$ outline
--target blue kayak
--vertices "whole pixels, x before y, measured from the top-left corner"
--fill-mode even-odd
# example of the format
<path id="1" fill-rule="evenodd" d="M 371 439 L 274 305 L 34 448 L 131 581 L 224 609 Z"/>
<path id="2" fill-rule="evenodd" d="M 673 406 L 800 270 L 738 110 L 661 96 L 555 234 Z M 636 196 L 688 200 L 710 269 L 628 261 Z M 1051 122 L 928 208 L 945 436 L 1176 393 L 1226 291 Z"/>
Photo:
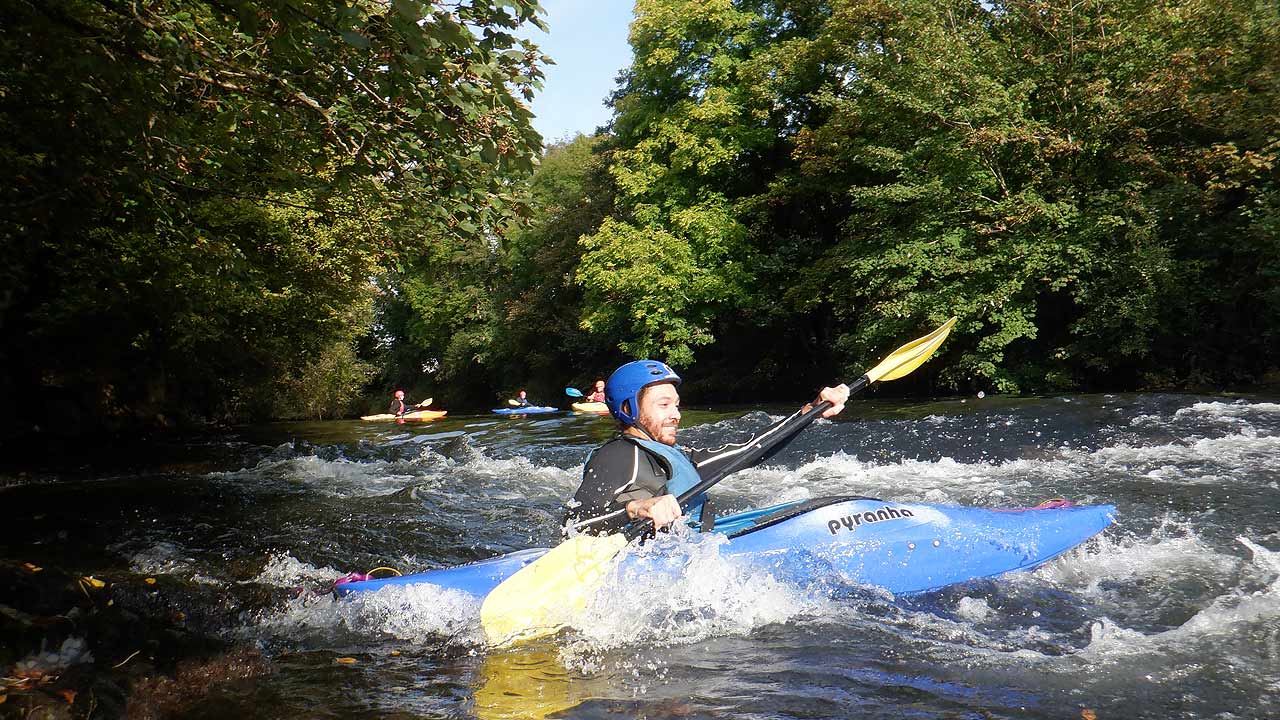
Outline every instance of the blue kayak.
<path id="1" fill-rule="evenodd" d="M 1114 519 L 1113 505 L 1075 506 L 1060 500 L 1035 508 L 993 509 L 885 501 L 871 498 L 843 496 L 788 503 L 717 518 L 711 531 L 729 538 L 721 550 L 723 556 L 782 573 L 786 577 L 813 581 L 824 580 L 881 587 L 895 594 L 920 593 L 971 580 L 1036 567 L 1077 546 L 1105 529 Z M 395 586 L 426 583 L 483 597 L 517 570 L 548 552 L 536 547 L 465 565 L 388 578 L 342 583 L 334 588 L 338 596 Z M 628 553 L 621 562 L 643 562 Z"/>
<path id="2" fill-rule="evenodd" d="M 518 407 L 496 408 L 491 411 L 496 414 L 507 415 L 545 414 L 549 413 L 560 412 L 559 408 L 548 406 L 531 406 Z"/>

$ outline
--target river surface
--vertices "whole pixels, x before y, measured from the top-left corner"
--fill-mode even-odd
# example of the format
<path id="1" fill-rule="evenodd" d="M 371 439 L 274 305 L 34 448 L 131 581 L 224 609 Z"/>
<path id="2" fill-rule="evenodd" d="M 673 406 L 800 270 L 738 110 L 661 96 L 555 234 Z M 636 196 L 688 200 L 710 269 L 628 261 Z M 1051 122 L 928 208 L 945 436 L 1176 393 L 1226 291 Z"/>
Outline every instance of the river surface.
<path id="1" fill-rule="evenodd" d="M 576 488 L 586 454 L 612 434 L 612 421 L 589 415 L 456 417 L 428 424 L 299 423 L 247 429 L 62 472 L 0 475 L 5 522 L 0 559 L 17 586 L 0 589 L 9 700 L 0 715 L 30 712 L 42 687 L 79 689 L 63 713 L 144 717 L 347 718 L 1277 718 L 1280 712 L 1280 404 L 1276 398 L 1145 394 L 969 399 L 926 403 L 855 402 L 840 418 L 815 424 L 768 464 L 729 477 L 712 492 L 719 509 L 738 510 L 826 495 L 859 494 L 893 500 L 991 507 L 1029 507 L 1051 498 L 1116 505 L 1115 523 L 1100 536 L 1038 569 L 905 598 L 857 586 L 820 592 L 756 572 L 738 572 L 689 539 L 690 569 L 673 581 L 606 588 L 575 626 L 550 639 L 502 651 L 484 647 L 475 599 L 424 585 L 339 600 L 325 592 L 343 574 L 385 566 L 408 572 L 444 567 L 557 541 L 560 506 Z M 680 442 L 709 447 L 750 434 L 791 408 L 688 409 Z M 57 598 L 36 601 L 24 587 L 52 572 L 86 580 Z"/>

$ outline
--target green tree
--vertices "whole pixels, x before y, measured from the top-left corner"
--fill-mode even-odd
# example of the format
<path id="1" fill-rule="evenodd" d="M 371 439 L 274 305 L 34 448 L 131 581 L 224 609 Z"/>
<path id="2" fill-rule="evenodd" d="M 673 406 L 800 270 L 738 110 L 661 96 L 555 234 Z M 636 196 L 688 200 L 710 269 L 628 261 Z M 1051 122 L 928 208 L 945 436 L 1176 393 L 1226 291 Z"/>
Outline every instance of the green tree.
<path id="1" fill-rule="evenodd" d="M 1256 262 L 1274 269 L 1273 248 L 1225 263 L 1205 262 L 1205 251 L 1241 231 L 1242 210 L 1251 205 L 1265 218 L 1269 183 L 1245 181 L 1249 188 L 1223 206 L 1224 194 L 1200 195 L 1210 157 L 1238 178 L 1260 181 L 1275 154 L 1275 11 L 1248 3 L 1181 2 L 1083 6 L 1045 2 L 1010 2 L 990 10 L 968 3 L 909 3 L 891 8 L 874 2 L 845 2 L 812 47 L 837 74 L 817 99 L 831 108 L 829 121 L 802 134 L 797 149 L 800 171 L 848 193 L 855 205 L 814 286 L 831 288 L 837 314 L 859 307 L 859 322 L 841 340 L 852 356 L 889 343 L 922 315 L 935 321 L 953 312 L 964 317 L 949 374 L 954 384 L 974 379 L 1007 390 L 1137 383 L 1144 367 L 1188 373 L 1196 362 L 1191 337 L 1223 319 L 1221 272 L 1257 278 Z M 1218 349 L 1243 342 L 1256 353 L 1260 337 L 1236 327 L 1210 340 Z M 1260 92 L 1250 100 L 1231 96 L 1242 84 Z M 1221 365 L 1211 374 L 1221 379 L 1246 368 Z M 1201 214 L 1207 200 L 1216 217 Z"/>
<path id="2" fill-rule="evenodd" d="M 492 345 L 489 338 L 497 281 L 496 270 L 498 261 L 493 242 L 485 237 L 449 234 L 434 236 L 419 255 L 397 271 L 384 274 L 378 281 L 377 319 L 375 333 L 384 350 L 383 377 L 384 383 L 431 395 L 451 406 L 473 401 L 489 384 L 483 370 Z"/>
<path id="3" fill-rule="evenodd" d="M 599 138 L 579 135 L 572 140 L 547 147 L 539 167 L 529 183 L 530 220 L 515 225 L 507 235 L 501 249 L 501 276 L 503 280 L 495 296 L 497 308 L 493 316 L 493 349 L 488 368 L 498 378 L 540 385 L 556 392 L 574 377 L 582 380 L 616 363 L 618 352 L 608 338 L 588 333 L 581 328 L 582 288 L 576 281 L 583 258 L 579 238 L 596 232 L 604 216 L 613 210 L 614 187 L 608 172 L 608 155 Z"/>
<path id="4" fill-rule="evenodd" d="M 375 269 L 412 263 L 430 243 L 483 236 L 506 223 L 520 196 L 514 179 L 532 170 L 539 144 L 526 104 L 541 78 L 537 49 L 511 34 L 524 21 L 540 25 L 533 0 L 502 0 L 441 6 L 412 0 L 329 3 L 312 0 L 219 3 L 175 0 L 143 4 L 76 0 L 42 3 L 19 1 L 6 6 L 6 31 L 0 42 L 0 157 L 11 170 L 0 183 L 0 238 L 6 250 L 0 313 L 5 408 L 49 406 L 49 392 L 60 391 L 58 404 L 126 415 L 178 408 L 203 413 L 242 413 L 282 378 L 295 375 L 307 356 L 355 331 L 344 321 Z M 306 217 L 281 215 L 279 208 L 294 208 Z"/>
<path id="5" fill-rule="evenodd" d="M 1175 1 L 1084 6 L 1052 2 L 806 2 L 647 0 L 638 4 L 631 37 L 636 59 L 616 94 L 611 172 L 619 189 L 617 207 L 583 243 L 584 327 L 615 337 L 628 352 L 689 360 L 693 350 L 726 376 L 760 328 L 777 329 L 776 340 L 752 372 L 757 381 L 782 370 L 795 373 L 797 354 L 830 355 L 848 373 L 925 326 L 961 315 L 942 380 L 955 387 L 976 384 L 1008 391 L 1248 378 L 1269 369 L 1275 345 L 1275 233 L 1277 10 L 1250 2 Z"/>
<path id="6" fill-rule="evenodd" d="M 744 250 L 745 229 L 734 213 L 734 178 L 744 155 L 758 143 L 772 139 L 745 121 L 749 110 L 734 93 L 735 67 L 756 39 L 749 33 L 752 16 L 728 1 L 643 0 L 637 2 L 630 36 L 635 58 L 613 100 L 616 111 L 610 169 L 619 192 L 615 213 L 601 224 L 599 230 L 581 240 L 584 251 L 579 278 L 585 293 L 582 326 L 589 331 L 620 340 L 619 346 L 630 355 L 659 355 L 681 364 L 692 360 L 693 349 L 715 341 L 712 329 L 717 314 L 747 293 L 752 280 Z"/>

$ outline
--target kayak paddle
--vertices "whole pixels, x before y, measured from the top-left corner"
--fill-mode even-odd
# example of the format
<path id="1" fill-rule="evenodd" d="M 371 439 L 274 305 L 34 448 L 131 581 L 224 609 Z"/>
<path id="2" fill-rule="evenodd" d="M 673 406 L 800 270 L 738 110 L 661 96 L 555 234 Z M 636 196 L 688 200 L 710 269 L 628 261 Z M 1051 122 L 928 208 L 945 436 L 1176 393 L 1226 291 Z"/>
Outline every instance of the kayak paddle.
<path id="1" fill-rule="evenodd" d="M 632 522 L 623 532 L 604 536 L 585 534 L 575 535 L 507 578 L 487 595 L 481 607 L 481 626 L 491 645 L 499 646 L 555 633 L 574 613 L 583 610 L 603 582 L 612 558 L 629 543 L 652 529 L 652 521 L 642 519 Z M 900 379 L 928 360 L 945 339 L 956 322 L 953 317 L 931 333 L 900 347 L 849 386 L 851 396 L 874 382 Z M 743 457 L 741 462 L 730 464 L 680 495 L 678 501 L 682 506 L 726 477 L 753 462 L 753 458 Z M 810 424 L 832 405 L 825 401 L 809 409 L 800 419 L 800 428 Z"/>
<path id="2" fill-rule="evenodd" d="M 565 394 L 570 397 L 580 398 L 584 396 L 580 391 L 575 388 L 567 387 L 563 390 Z"/>
<path id="3" fill-rule="evenodd" d="M 433 398 L 427 398 L 416 405 L 416 407 L 425 408 L 429 406 L 433 402 Z"/>

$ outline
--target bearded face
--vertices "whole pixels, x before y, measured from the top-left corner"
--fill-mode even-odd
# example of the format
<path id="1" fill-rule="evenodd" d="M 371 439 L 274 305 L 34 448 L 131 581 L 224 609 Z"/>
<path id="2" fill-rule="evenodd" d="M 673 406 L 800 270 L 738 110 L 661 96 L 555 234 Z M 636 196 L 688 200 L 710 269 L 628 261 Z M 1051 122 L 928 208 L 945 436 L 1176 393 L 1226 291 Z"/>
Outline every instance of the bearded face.
<path id="1" fill-rule="evenodd" d="M 679 395 L 674 385 L 669 382 L 644 388 L 639 395 L 639 406 L 638 425 L 654 440 L 674 447 L 681 416 L 679 409 Z"/>

